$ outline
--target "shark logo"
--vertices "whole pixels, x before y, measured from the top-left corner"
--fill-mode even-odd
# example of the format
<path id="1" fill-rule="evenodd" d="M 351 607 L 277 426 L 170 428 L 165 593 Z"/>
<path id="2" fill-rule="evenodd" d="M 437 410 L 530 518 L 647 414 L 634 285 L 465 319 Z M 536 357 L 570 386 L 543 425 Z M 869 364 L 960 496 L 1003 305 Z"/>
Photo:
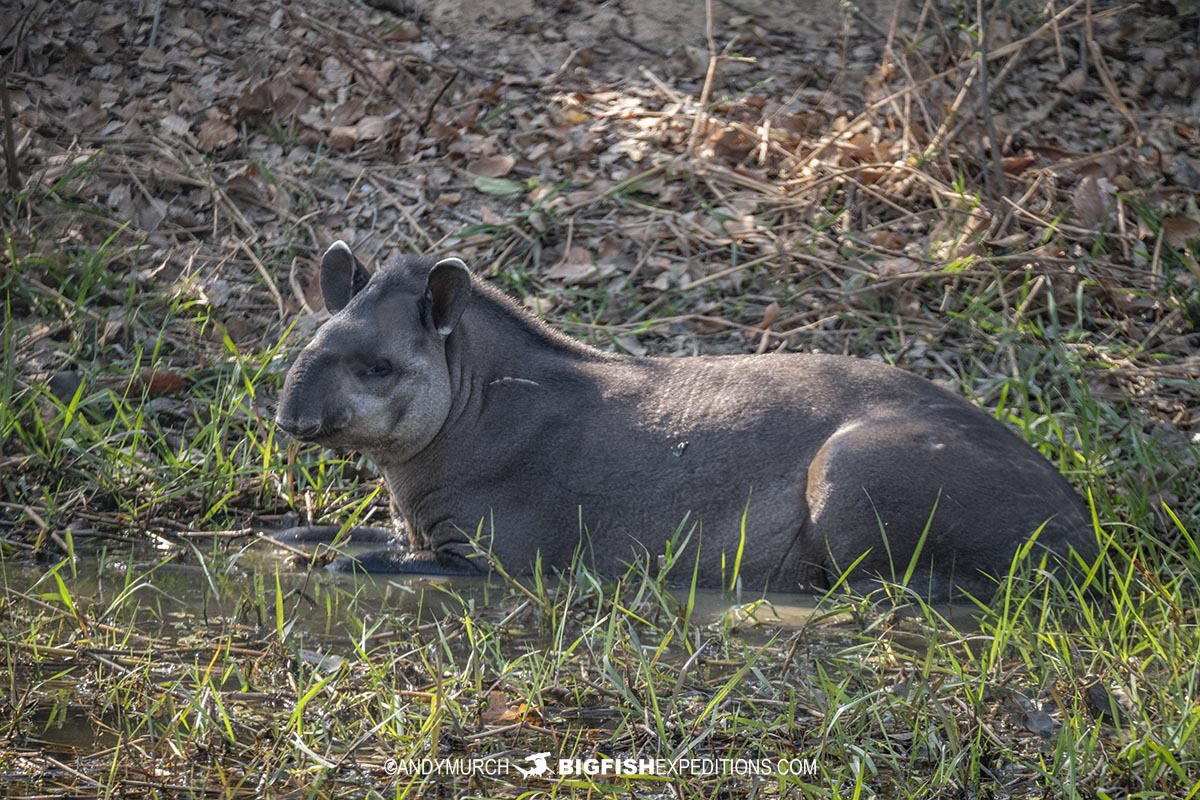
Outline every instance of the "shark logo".
<path id="1" fill-rule="evenodd" d="M 513 765 L 521 774 L 525 778 L 545 776 L 550 772 L 550 768 L 547 762 L 547 758 L 552 754 L 548 752 L 542 752 L 529 755 L 525 759 L 526 761 L 533 762 L 533 766 L 527 769 L 517 765 Z"/>

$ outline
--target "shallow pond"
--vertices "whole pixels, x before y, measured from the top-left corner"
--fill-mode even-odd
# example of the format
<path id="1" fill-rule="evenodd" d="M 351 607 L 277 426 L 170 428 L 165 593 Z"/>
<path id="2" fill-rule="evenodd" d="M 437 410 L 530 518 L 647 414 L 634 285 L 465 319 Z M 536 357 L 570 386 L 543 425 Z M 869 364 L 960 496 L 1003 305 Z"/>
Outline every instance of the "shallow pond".
<path id="1" fill-rule="evenodd" d="M 283 645 L 298 666 L 315 674 L 335 672 L 380 642 L 425 635 L 431 641 L 467 620 L 505 631 L 495 647 L 497 659 L 518 659 L 532 651 L 552 649 L 581 636 L 604 604 L 595 597 L 614 588 L 593 586 L 589 597 L 556 578 L 541 590 L 566 624 L 547 623 L 536 602 L 539 585 L 528 579 L 515 586 L 497 578 L 423 577 L 300 571 L 288 565 L 272 547 L 258 543 L 239 549 L 220 547 L 169 558 L 148 548 L 109 547 L 68 562 L 50 565 L 0 559 L 0 583 L 7 606 L 5 664 L 15 696 L 28 695 L 17 740 L 32 751 L 84 757 L 114 745 L 125 712 L 91 696 L 91 669 L 123 671 L 177 691 L 188 669 L 200 676 L 216 657 L 213 651 L 264 653 Z M 632 588 L 614 602 L 641 624 L 642 647 L 653 647 L 659 620 L 669 625 L 671 615 L 688 613 L 692 629 L 737 636 L 754 647 L 800 629 L 814 615 L 815 599 L 808 595 L 766 594 L 737 599 L 725 592 L 667 590 L 666 596 L 655 596 L 642 585 L 639 597 Z M 257 694 L 244 690 L 252 681 L 235 669 L 214 684 L 234 697 L 254 702 Z M 714 656 L 707 676 L 718 679 L 738 665 Z M 662 663 L 683 664 L 688 654 L 674 647 L 661 651 Z"/>

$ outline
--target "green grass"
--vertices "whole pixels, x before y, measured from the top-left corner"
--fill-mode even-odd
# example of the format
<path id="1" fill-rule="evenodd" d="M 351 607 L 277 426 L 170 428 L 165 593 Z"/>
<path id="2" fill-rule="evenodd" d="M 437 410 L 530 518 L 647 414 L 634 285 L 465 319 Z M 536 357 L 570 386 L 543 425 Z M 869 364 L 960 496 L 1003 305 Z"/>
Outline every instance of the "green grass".
<path id="1" fill-rule="evenodd" d="M 39 576 L 15 563 L 4 562 L 6 658 L 14 666 L 3 687 L 14 712 L 1 731 L 9 742 L 48 742 L 40 769 L 63 787 L 80 780 L 51 762 L 63 736 L 102 732 L 105 747 L 85 748 L 71 763 L 102 786 L 138 786 L 150 794 L 192 787 L 230 796 L 252 793 L 264 778 L 276 792 L 318 797 L 359 790 L 370 796 L 416 796 L 468 787 L 464 780 L 387 776 L 387 759 L 488 757 L 521 763 L 526 753 L 552 751 L 556 757 L 815 759 L 816 773 L 754 780 L 712 775 L 671 784 L 685 798 L 757 791 L 762 796 L 953 796 L 1005 787 L 1006 796 L 1093 797 L 1162 792 L 1181 797 L 1197 790 L 1196 647 L 1194 570 L 1166 583 L 1150 581 L 1136 564 L 1169 564 L 1200 557 L 1193 544 L 1187 554 L 1110 545 L 1104 557 L 1105 602 L 1098 605 L 1074 590 L 1021 567 L 994 603 L 975 609 L 974 622 L 946 622 L 940 610 L 915 602 L 902 614 L 848 598 L 830 597 L 797 629 L 772 624 L 769 607 L 737 608 L 699 620 L 691 613 L 696 593 L 669 589 L 636 567 L 617 581 L 599 579 L 578 565 L 563 579 L 539 576 L 530 584 L 408 585 L 286 574 L 243 553 L 207 561 L 207 579 L 162 564 L 142 572 L 93 566 L 121 558 L 119 545 L 82 560 L 86 570 L 63 561 Z M 648 779 L 588 777 L 525 781 L 514 774 L 481 780 L 472 796 L 524 796 L 532 790 L 615 798 L 658 786 Z"/>

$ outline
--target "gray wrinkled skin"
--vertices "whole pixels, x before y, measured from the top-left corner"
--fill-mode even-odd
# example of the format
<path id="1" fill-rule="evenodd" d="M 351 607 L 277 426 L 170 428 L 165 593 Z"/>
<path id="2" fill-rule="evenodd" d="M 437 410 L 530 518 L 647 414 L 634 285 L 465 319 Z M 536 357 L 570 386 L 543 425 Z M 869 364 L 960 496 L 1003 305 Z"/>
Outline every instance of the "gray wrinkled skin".
<path id="1" fill-rule="evenodd" d="M 740 575 L 747 588 L 820 591 L 864 554 L 851 583 L 868 590 L 874 576 L 902 577 L 927 523 L 930 527 L 911 585 L 931 597 L 946 597 L 959 588 L 988 596 L 1019 545 L 1045 523 L 1035 545 L 1065 557 L 1070 548 L 1091 559 L 1097 548 L 1081 499 L 1049 462 L 985 412 L 923 379 L 877 363 L 845 357 L 790 354 L 680 358 L 635 358 L 604 354 L 547 328 L 483 282 L 473 282 L 462 261 L 405 257 L 371 277 L 340 242 L 325 255 L 322 287 L 333 315 L 291 367 L 279 402 L 278 425 L 301 439 L 360 450 L 382 469 L 409 536 L 410 550 L 395 546 L 365 559 L 371 567 L 432 574 L 487 570 L 471 540 L 483 520 L 481 546 L 513 573 L 529 570 L 539 552 L 544 566 L 567 567 L 583 536 L 583 555 L 600 572 L 619 573 L 630 560 L 658 556 L 683 519 L 700 524 L 690 546 L 700 548 L 699 584 L 713 587 L 729 580 L 746 516 Z M 695 550 L 688 549 L 679 576 L 690 577 Z"/>

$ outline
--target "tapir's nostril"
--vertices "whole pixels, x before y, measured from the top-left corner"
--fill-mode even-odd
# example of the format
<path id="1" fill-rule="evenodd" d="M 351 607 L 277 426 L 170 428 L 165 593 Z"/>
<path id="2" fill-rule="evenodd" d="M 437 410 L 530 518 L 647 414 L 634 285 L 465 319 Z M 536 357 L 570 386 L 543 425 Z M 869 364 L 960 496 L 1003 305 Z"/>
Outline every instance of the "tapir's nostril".
<path id="1" fill-rule="evenodd" d="M 312 418 L 291 418 L 279 417 L 276 424 L 284 431 L 293 436 L 300 438 L 305 438 L 313 436 L 319 433 L 322 427 L 320 420 Z"/>

